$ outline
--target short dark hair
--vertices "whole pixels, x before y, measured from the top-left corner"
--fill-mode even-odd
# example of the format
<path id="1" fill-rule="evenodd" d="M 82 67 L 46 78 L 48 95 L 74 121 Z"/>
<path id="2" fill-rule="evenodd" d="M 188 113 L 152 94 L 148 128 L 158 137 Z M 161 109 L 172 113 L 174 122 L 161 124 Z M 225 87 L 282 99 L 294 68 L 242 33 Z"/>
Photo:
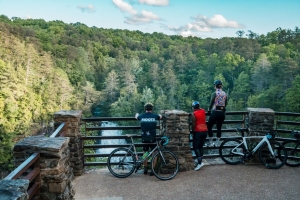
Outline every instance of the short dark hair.
<path id="1" fill-rule="evenodd" d="M 144 107 L 146 111 L 147 110 L 148 111 L 153 110 L 153 104 L 151 103 L 146 103 Z"/>

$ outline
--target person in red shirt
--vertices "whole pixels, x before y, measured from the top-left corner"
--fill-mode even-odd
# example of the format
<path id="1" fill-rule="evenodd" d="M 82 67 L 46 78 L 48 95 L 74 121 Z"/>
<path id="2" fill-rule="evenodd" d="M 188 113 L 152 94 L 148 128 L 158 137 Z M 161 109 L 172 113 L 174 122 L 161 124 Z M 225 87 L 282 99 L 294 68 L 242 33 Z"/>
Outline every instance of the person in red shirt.
<path id="1" fill-rule="evenodd" d="M 193 148 L 194 148 L 198 163 L 198 164 L 195 168 L 195 170 L 199 170 L 200 168 L 204 166 L 204 165 L 202 162 L 203 152 L 203 148 L 208 132 L 207 126 L 206 123 L 206 114 L 204 109 L 200 108 L 200 106 L 199 102 L 195 101 L 192 104 L 193 112 L 191 117 L 192 119 L 193 142 Z"/>

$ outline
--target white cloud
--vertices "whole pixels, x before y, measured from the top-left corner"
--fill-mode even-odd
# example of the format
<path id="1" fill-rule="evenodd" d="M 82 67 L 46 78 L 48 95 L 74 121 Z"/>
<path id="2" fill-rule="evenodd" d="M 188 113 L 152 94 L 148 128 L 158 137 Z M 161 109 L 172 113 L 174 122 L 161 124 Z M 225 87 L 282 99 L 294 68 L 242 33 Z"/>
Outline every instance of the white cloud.
<path id="1" fill-rule="evenodd" d="M 157 6 L 167 6 L 169 4 L 169 0 L 139 0 L 138 2 L 142 4 L 145 4 Z"/>
<path id="2" fill-rule="evenodd" d="M 143 10 L 141 13 L 141 14 L 132 15 L 132 16 L 126 18 L 125 23 L 129 24 L 138 25 L 149 23 L 151 23 L 155 20 L 162 20 L 159 17 L 151 12 L 145 11 Z"/>
<path id="3" fill-rule="evenodd" d="M 196 21 L 188 23 L 184 26 L 176 27 L 167 26 L 168 29 L 175 32 L 175 33 L 183 36 L 183 37 L 200 35 L 199 34 L 199 32 L 213 32 L 213 29 L 220 28 L 243 28 L 244 26 L 235 21 L 229 21 L 225 19 L 222 15 L 215 15 L 211 18 L 208 18 L 202 15 L 198 15 L 198 16 L 192 18 Z"/>
<path id="4" fill-rule="evenodd" d="M 133 9 L 133 7 L 129 4 L 125 2 L 122 0 L 112 0 L 115 5 L 121 10 L 125 12 L 127 12 L 131 14 L 137 14 L 137 11 Z"/>
<path id="5" fill-rule="evenodd" d="M 76 7 L 82 11 L 80 12 L 85 12 L 92 13 L 96 11 L 95 7 L 90 4 L 87 6 L 78 6 Z"/>
<path id="6" fill-rule="evenodd" d="M 204 16 L 200 15 L 199 15 L 193 18 L 197 21 L 197 22 L 205 24 L 207 27 L 216 28 L 241 28 L 244 26 L 235 21 L 229 21 L 225 19 L 222 15 L 216 14 L 218 15 L 214 15 L 212 18 L 208 18 Z"/>

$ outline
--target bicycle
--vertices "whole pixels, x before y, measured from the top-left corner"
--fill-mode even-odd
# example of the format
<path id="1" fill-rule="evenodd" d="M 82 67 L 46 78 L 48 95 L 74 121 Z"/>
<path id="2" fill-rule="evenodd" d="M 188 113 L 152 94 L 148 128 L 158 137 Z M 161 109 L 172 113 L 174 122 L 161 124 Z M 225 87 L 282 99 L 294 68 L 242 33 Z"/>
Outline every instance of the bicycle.
<path id="1" fill-rule="evenodd" d="M 219 148 L 219 153 L 221 158 L 225 163 L 235 165 L 250 160 L 254 153 L 258 150 L 258 153 L 260 161 L 266 168 L 273 169 L 278 169 L 282 167 L 285 163 L 287 159 L 287 152 L 283 145 L 275 140 L 275 133 L 268 133 L 264 136 L 249 136 L 245 137 L 243 129 L 236 129 L 237 133 L 242 133 L 242 140 L 232 138 L 224 140 L 221 144 Z M 246 139 L 255 139 L 261 139 L 259 143 L 255 145 L 255 147 L 250 151 L 248 147 L 247 141 Z"/>
<path id="2" fill-rule="evenodd" d="M 179 162 L 177 156 L 172 152 L 168 150 L 164 150 L 160 147 L 168 145 L 169 138 L 165 136 L 156 138 L 156 146 L 152 150 L 147 156 L 143 158 L 139 158 L 137 153 L 133 139 L 133 136 L 137 136 L 137 134 L 126 134 L 126 136 L 131 138 L 132 144 L 127 148 L 118 148 L 112 151 L 109 156 L 107 162 L 108 168 L 111 173 L 116 177 L 120 178 L 124 178 L 130 176 L 135 170 L 135 174 L 142 167 L 143 163 L 151 157 L 151 168 L 153 173 L 158 179 L 163 180 L 169 180 L 175 177 L 178 172 L 179 166 Z"/>
<path id="3" fill-rule="evenodd" d="M 291 132 L 292 136 L 297 140 L 291 140 L 283 142 L 282 144 L 285 148 L 287 151 L 287 159 L 285 164 L 288 166 L 292 167 L 296 167 L 300 166 L 300 131 L 296 131 L 294 130 Z"/>

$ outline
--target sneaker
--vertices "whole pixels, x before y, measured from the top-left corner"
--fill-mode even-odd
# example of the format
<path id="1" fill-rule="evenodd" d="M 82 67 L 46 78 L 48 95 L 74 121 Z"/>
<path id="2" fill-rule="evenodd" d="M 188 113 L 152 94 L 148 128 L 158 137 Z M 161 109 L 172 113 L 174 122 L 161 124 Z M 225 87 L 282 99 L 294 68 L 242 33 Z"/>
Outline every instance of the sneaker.
<path id="1" fill-rule="evenodd" d="M 221 143 L 220 140 L 216 140 L 215 143 L 215 147 L 219 147 Z"/>
<path id="2" fill-rule="evenodd" d="M 146 175 L 148 171 L 148 167 L 146 166 L 144 166 L 144 174 Z"/>
<path id="3" fill-rule="evenodd" d="M 213 142 L 209 142 L 207 146 L 209 147 L 213 147 L 215 144 Z"/>
<path id="4" fill-rule="evenodd" d="M 200 165 L 199 163 L 195 169 L 196 171 L 203 167 L 204 165 L 202 162 Z"/>
<path id="5" fill-rule="evenodd" d="M 213 143 L 215 147 L 218 147 L 219 146 L 219 142 L 217 141 L 214 142 L 216 143 Z"/>
<path id="6" fill-rule="evenodd" d="M 154 174 L 152 170 L 150 172 L 150 176 L 153 176 Z"/>

